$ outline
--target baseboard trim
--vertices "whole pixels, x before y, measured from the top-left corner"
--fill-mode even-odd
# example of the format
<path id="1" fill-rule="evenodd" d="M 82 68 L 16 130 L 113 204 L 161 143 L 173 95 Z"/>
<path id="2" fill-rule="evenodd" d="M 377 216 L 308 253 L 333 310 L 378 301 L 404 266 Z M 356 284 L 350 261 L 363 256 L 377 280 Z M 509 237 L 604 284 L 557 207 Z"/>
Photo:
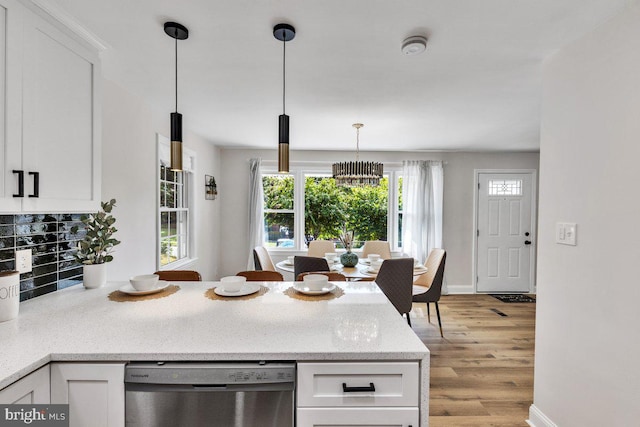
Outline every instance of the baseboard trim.
<path id="1" fill-rule="evenodd" d="M 445 290 L 444 288 L 443 290 L 443 294 L 451 295 L 454 294 L 474 294 L 475 292 L 474 288 L 473 286 L 465 285 L 447 285 Z"/>
<path id="2" fill-rule="evenodd" d="M 532 427 L 557 427 L 557 425 L 552 421 L 541 411 L 533 404 L 531 404 L 529 412 L 529 419 L 525 421 Z"/>

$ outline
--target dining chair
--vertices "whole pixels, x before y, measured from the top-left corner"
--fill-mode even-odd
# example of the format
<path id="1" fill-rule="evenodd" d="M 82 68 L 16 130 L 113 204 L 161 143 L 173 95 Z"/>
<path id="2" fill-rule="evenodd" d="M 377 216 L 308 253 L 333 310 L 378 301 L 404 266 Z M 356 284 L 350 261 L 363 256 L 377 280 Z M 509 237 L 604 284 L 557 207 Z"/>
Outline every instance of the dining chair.
<path id="1" fill-rule="evenodd" d="M 427 272 L 417 277 L 413 284 L 413 293 L 412 302 L 417 303 L 426 303 L 428 319 L 430 324 L 430 308 L 429 304 L 433 302 L 435 305 L 441 337 L 443 337 L 442 325 L 439 310 L 438 302 L 441 296 L 441 292 L 443 281 L 446 257 L 446 250 L 437 248 L 431 251 L 425 263 L 427 268 Z"/>
<path id="2" fill-rule="evenodd" d="M 297 278 L 301 273 L 313 271 L 324 271 L 329 272 L 330 270 L 327 260 L 325 258 L 304 256 L 294 256 L 294 278 Z"/>
<path id="3" fill-rule="evenodd" d="M 311 257 L 324 257 L 326 253 L 331 253 L 335 252 L 335 246 L 334 242 L 325 240 L 314 240 L 309 242 L 308 247 L 308 251 L 307 255 Z"/>
<path id="4" fill-rule="evenodd" d="M 347 281 L 346 276 L 341 273 L 329 271 L 330 272 L 324 271 L 313 271 L 311 272 L 305 272 L 301 273 L 297 276 L 296 281 L 303 281 L 304 276 L 308 275 L 309 274 L 320 274 L 328 276 L 328 280 L 331 281 Z"/>
<path id="5" fill-rule="evenodd" d="M 253 251 L 254 258 L 254 262 L 255 270 L 260 271 L 260 270 L 273 271 L 277 271 L 273 262 L 266 248 L 262 246 L 256 246 Z"/>
<path id="6" fill-rule="evenodd" d="M 236 276 L 241 276 L 246 277 L 246 281 L 284 281 L 284 278 L 282 274 L 276 271 L 263 270 L 261 271 L 243 271 L 236 273 Z"/>
<path id="7" fill-rule="evenodd" d="M 168 281 L 202 281 L 201 275 L 197 271 L 191 270 L 168 270 L 164 271 L 156 271 L 155 274 L 159 275 L 159 280 Z"/>
<path id="8" fill-rule="evenodd" d="M 391 252 L 389 242 L 385 241 L 365 241 L 362 251 L 362 258 L 367 258 L 369 254 L 379 254 L 381 259 L 385 260 L 387 259 L 391 259 Z"/>
<path id="9" fill-rule="evenodd" d="M 406 313 L 407 322 L 411 327 L 411 322 L 409 314 L 412 307 L 413 264 L 413 258 L 398 258 L 384 260 L 376 277 L 375 282 L 402 316 Z"/>

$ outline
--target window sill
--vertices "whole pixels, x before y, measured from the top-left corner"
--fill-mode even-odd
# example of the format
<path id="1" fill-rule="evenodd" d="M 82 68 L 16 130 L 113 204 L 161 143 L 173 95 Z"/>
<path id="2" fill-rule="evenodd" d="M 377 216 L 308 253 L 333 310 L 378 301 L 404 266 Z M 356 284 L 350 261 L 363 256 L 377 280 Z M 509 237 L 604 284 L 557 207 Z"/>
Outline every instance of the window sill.
<path id="1" fill-rule="evenodd" d="M 182 269 L 188 269 L 188 267 L 194 267 L 198 260 L 198 258 L 185 258 L 166 265 L 158 269 L 161 271 L 166 271 Z"/>

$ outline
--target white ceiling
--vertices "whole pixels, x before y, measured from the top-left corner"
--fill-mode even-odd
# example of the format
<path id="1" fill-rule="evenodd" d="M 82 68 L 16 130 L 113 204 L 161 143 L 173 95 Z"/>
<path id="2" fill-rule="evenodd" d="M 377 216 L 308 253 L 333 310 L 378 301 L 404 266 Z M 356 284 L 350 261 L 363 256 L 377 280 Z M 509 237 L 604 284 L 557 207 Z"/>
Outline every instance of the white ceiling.
<path id="1" fill-rule="evenodd" d="M 179 111 L 183 113 L 185 127 L 221 146 L 277 148 L 277 116 L 282 113 L 282 44 L 272 36 L 272 26 L 282 21 L 296 26 L 296 38 L 287 44 L 287 112 L 291 117 L 291 149 L 355 150 L 355 133 L 350 124 L 362 121 L 361 150 L 537 150 L 539 146 L 541 67 L 544 58 L 604 22 L 633 0 L 228 0 L 52 0 L 110 47 L 102 53 L 104 76 L 120 84 L 168 116 L 174 106 L 174 41 L 163 32 L 163 23 L 171 19 L 189 27 L 190 39 L 179 42 Z M 429 36 L 427 51 L 421 55 L 407 58 L 400 51 L 402 40 L 411 35 Z"/>

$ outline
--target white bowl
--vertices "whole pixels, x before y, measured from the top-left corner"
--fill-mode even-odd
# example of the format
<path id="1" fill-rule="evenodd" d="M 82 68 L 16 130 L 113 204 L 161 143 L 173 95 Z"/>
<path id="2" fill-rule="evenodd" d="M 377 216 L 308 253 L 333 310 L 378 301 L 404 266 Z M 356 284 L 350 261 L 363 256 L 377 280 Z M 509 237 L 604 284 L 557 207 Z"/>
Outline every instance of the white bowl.
<path id="1" fill-rule="evenodd" d="M 325 257 L 330 263 L 335 261 L 337 258 L 337 253 L 324 253 Z"/>
<path id="2" fill-rule="evenodd" d="M 234 292 L 238 292 L 246 282 L 246 277 L 242 276 L 229 276 L 221 278 L 221 286 L 224 291 L 232 293 Z"/>
<path id="3" fill-rule="evenodd" d="M 158 285 L 159 275 L 155 274 L 149 274 L 145 275 L 141 275 L 130 277 L 130 282 L 134 289 L 138 291 L 145 291 L 155 289 Z"/>
<path id="4" fill-rule="evenodd" d="M 295 256 L 288 256 L 287 259 L 288 263 L 292 265 L 294 264 L 294 260 Z"/>
<path id="5" fill-rule="evenodd" d="M 322 289 L 328 286 L 328 276 L 321 274 L 310 274 L 303 276 L 303 281 L 306 287 L 313 291 L 317 291 Z"/>
<path id="6" fill-rule="evenodd" d="M 378 261 L 380 259 L 380 255 L 378 254 L 369 254 L 368 256 L 368 260 L 372 263 Z"/>

